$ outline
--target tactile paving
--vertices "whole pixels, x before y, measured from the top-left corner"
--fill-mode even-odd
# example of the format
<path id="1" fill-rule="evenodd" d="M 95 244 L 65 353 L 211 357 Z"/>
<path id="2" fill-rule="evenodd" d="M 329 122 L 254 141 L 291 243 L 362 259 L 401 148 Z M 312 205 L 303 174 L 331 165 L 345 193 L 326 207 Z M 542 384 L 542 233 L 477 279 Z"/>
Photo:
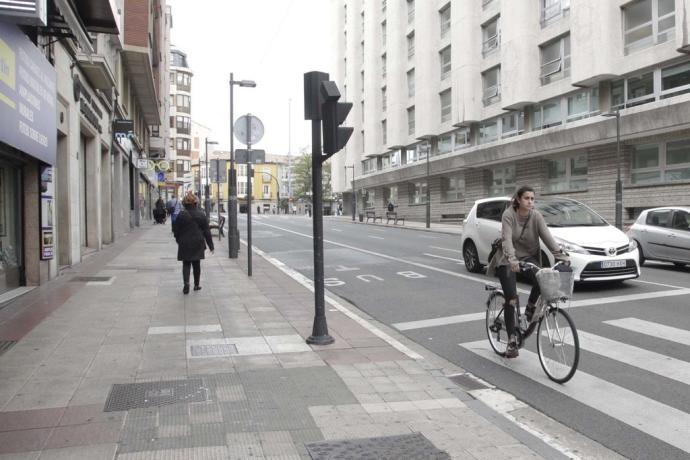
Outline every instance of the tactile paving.
<path id="1" fill-rule="evenodd" d="M 427 460 L 446 460 L 451 458 L 445 451 L 439 450 L 425 437 L 420 432 L 407 435 L 403 435 L 357 439 L 325 441 L 306 444 L 307 451 L 313 460 Z"/>
<path id="2" fill-rule="evenodd" d="M 202 356 L 214 357 L 215 356 L 226 356 L 239 354 L 236 346 L 232 344 L 207 344 L 205 345 L 191 345 L 190 348 L 191 355 L 195 357 Z"/>
<path id="3" fill-rule="evenodd" d="M 185 380 L 150 382 L 128 384 L 114 384 L 109 394 L 105 405 L 104 412 L 115 411 L 122 411 L 139 408 L 144 408 L 179 403 L 202 402 L 207 400 L 207 389 L 204 385 L 202 379 L 187 379 Z"/>
<path id="4" fill-rule="evenodd" d="M 75 282 L 106 282 L 111 281 L 112 277 L 113 276 L 74 276 L 76 277 L 72 277 L 70 281 Z"/>

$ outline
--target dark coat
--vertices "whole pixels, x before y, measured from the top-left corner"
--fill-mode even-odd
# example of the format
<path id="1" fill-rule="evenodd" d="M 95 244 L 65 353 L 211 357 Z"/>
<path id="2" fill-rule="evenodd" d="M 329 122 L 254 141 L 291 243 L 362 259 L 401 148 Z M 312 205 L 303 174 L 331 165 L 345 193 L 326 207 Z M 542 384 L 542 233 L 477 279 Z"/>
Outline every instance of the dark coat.
<path id="1" fill-rule="evenodd" d="M 209 226 L 208 220 L 204 212 L 195 207 L 194 208 L 182 210 L 173 224 L 173 230 L 178 246 L 178 261 L 192 261 L 204 259 L 204 253 L 207 245 L 211 251 L 215 250 Z"/>

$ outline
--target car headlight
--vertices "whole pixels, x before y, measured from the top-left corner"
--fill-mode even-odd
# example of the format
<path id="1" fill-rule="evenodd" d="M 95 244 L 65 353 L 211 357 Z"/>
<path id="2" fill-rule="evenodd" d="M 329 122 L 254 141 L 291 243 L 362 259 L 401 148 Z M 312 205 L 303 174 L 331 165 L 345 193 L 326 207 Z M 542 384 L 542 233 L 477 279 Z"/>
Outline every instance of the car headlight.
<path id="1" fill-rule="evenodd" d="M 588 254 L 589 252 L 585 249 L 580 246 L 565 240 L 559 238 L 555 238 L 556 242 L 562 247 L 565 252 L 571 253 Z"/>
<path id="2" fill-rule="evenodd" d="M 634 250 L 637 249 L 638 245 L 636 240 L 632 239 L 630 239 L 629 242 L 629 249 L 628 247 L 629 252 Z"/>

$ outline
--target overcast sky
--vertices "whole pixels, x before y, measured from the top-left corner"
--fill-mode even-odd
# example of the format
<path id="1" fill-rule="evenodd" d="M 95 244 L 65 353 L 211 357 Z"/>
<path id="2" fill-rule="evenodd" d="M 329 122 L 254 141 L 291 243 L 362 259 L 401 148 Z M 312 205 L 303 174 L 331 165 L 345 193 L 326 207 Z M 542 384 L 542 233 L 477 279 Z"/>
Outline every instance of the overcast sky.
<path id="1" fill-rule="evenodd" d="M 192 82 L 192 120 L 212 128 L 211 138 L 218 142 L 221 149 L 229 149 L 229 72 L 234 72 L 234 80 L 248 79 L 256 81 L 257 88 L 234 88 L 234 118 L 249 113 L 258 116 L 264 124 L 265 136 L 255 147 L 271 154 L 287 154 L 289 131 L 291 132 L 291 150 L 293 154 L 310 144 L 310 122 L 304 120 L 303 85 L 303 73 L 314 70 L 329 72 L 332 60 L 330 45 L 333 41 L 331 29 L 330 0 L 166 0 L 172 8 L 173 23 L 171 43 L 187 54 L 188 63 L 194 74 Z M 242 144 L 235 140 L 235 148 L 244 148 Z M 292 129 L 287 129 L 290 118 Z M 291 111 L 287 109 L 291 98 Z"/>

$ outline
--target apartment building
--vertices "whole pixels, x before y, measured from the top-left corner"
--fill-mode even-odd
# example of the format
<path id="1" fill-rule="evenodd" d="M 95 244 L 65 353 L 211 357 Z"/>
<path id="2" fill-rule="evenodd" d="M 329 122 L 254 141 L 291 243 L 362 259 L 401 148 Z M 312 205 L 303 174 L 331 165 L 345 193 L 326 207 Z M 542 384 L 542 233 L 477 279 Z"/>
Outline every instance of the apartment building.
<path id="1" fill-rule="evenodd" d="M 188 64 L 186 54 L 173 46 L 170 52 L 171 57 L 170 80 L 170 135 L 171 157 L 174 167 L 174 177 L 175 191 L 178 196 L 194 189 L 192 169 L 192 130 L 191 103 L 192 81 L 193 73 Z"/>
<path id="2" fill-rule="evenodd" d="M 355 131 L 345 150 L 333 157 L 333 191 L 344 193 L 344 210 L 349 211 L 353 197 L 352 165 L 355 171 L 354 188 L 358 209 L 373 209 L 382 213 L 390 200 L 407 219 L 425 220 L 426 204 L 430 199 L 431 221 L 457 221 L 463 218 L 477 198 L 512 194 L 519 185 L 532 184 L 540 195 L 558 194 L 584 201 L 613 222 L 615 183 L 619 168 L 623 185 L 623 221 L 629 223 L 644 208 L 669 204 L 690 204 L 690 47 L 688 43 L 690 0 L 341 0 L 334 2 L 337 43 L 335 78 L 346 100 L 354 105 L 347 122 Z M 620 161 L 617 154 L 617 128 L 620 135 Z M 606 117 L 617 112 L 620 117 Z"/>

